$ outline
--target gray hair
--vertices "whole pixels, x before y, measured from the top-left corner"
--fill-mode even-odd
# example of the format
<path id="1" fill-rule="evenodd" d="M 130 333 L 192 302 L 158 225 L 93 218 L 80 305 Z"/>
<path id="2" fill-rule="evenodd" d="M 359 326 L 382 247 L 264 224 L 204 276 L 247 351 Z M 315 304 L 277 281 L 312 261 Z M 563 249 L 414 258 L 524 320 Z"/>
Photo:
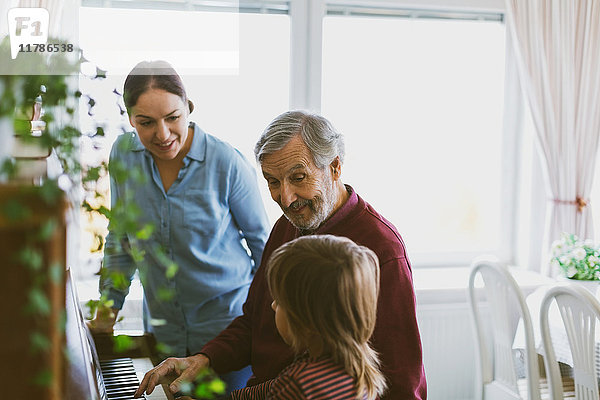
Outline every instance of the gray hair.
<path id="1" fill-rule="evenodd" d="M 299 134 L 310 152 L 317 167 L 324 170 L 337 156 L 342 164 L 344 160 L 345 150 L 343 135 L 337 132 L 329 121 L 320 115 L 304 111 L 296 110 L 286 112 L 275 118 L 263 132 L 254 149 L 256 159 L 260 164 L 265 156 L 281 150 L 294 137 Z"/>

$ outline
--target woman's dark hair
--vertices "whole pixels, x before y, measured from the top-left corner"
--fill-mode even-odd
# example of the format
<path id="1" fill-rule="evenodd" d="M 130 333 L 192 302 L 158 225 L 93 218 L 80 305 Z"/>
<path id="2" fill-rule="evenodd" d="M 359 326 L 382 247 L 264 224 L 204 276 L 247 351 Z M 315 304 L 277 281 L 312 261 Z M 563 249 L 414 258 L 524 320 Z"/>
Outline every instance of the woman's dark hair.
<path id="1" fill-rule="evenodd" d="M 129 113 L 131 107 L 135 106 L 140 96 L 149 89 L 160 89 L 179 96 L 183 101 L 188 103 L 190 114 L 193 110 L 193 104 L 188 98 L 181 78 L 170 64 L 165 61 L 157 60 L 159 61 L 143 61 L 137 64 L 128 75 L 124 83 L 124 103 Z"/>

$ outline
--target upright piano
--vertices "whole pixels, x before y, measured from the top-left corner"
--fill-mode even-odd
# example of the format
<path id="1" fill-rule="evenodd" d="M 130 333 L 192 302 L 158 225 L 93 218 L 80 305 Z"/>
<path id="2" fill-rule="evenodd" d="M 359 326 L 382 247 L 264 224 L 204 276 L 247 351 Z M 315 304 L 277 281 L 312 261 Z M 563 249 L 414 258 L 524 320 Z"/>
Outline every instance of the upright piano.
<path id="1" fill-rule="evenodd" d="M 73 400 L 89 399 L 94 400 L 126 400 L 133 399 L 133 395 L 145 373 L 153 367 L 150 350 L 153 346 L 148 341 L 147 336 L 136 337 L 134 341 L 135 345 L 131 352 L 115 354 L 112 350 L 112 338 L 100 336 L 94 340 L 86 326 L 73 283 L 69 273 L 67 273 L 66 288 L 66 345 L 69 356 L 69 367 L 67 373 L 66 392 L 66 399 Z M 152 394 L 143 396 L 149 400 L 171 400 L 175 399 L 164 384 L 156 387 Z"/>
<path id="2" fill-rule="evenodd" d="M 0 380 L 2 399 L 77 400 L 122 400 L 131 398 L 132 390 L 147 371 L 152 368 L 150 344 L 137 347 L 136 354 L 112 354 L 112 340 L 104 340 L 110 345 L 98 347 L 91 337 L 83 318 L 69 270 L 62 274 L 67 258 L 67 213 L 69 209 L 66 197 L 50 201 L 42 187 L 0 183 L 0 268 L 3 280 L 0 295 Z M 149 399 L 174 399 L 166 387 L 157 387 Z M 66 318 L 65 330 L 61 329 Z"/>

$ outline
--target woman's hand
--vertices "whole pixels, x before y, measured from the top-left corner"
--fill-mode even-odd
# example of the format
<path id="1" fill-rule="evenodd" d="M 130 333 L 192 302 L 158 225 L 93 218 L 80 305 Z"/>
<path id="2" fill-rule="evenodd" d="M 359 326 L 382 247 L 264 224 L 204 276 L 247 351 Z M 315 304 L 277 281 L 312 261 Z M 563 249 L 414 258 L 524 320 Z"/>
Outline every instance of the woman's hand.
<path id="1" fill-rule="evenodd" d="M 201 353 L 196 355 L 183 358 L 168 358 L 151 370 L 146 373 L 137 390 L 134 395 L 135 398 L 139 397 L 144 393 L 151 394 L 156 386 L 160 383 L 160 379 L 165 377 L 170 374 L 174 374 L 178 376 L 169 386 L 169 390 L 173 393 L 180 391 L 182 382 L 193 382 L 198 374 L 201 370 L 210 366 L 210 359 Z"/>

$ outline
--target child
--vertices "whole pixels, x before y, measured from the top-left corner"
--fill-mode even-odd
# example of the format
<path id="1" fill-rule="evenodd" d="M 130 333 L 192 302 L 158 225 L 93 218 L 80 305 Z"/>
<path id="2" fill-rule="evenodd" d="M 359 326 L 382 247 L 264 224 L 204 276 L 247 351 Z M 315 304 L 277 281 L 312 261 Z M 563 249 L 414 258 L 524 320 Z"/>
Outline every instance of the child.
<path id="1" fill-rule="evenodd" d="M 330 235 L 301 237 L 285 244 L 275 251 L 268 262 L 266 275 L 270 291 L 274 300 L 272 306 L 278 331 L 284 341 L 300 355 L 274 379 L 255 386 L 233 391 L 231 399 L 287 399 L 291 400 L 312 399 L 326 400 L 341 399 L 372 399 L 382 394 L 386 386 L 385 380 L 378 367 L 378 359 L 368 342 L 375 326 L 379 279 L 379 269 L 377 257 L 371 250 L 356 244 L 349 239 Z"/>

